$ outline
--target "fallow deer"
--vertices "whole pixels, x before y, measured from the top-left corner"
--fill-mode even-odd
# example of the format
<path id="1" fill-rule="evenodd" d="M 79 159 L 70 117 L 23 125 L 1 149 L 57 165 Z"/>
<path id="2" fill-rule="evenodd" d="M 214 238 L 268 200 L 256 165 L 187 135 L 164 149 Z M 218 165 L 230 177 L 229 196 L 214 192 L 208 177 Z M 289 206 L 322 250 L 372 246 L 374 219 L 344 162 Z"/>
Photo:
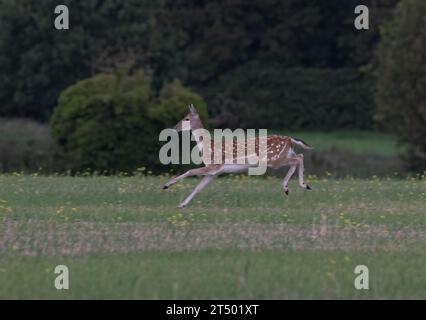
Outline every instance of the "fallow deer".
<path id="1" fill-rule="evenodd" d="M 275 135 L 271 135 L 262 139 L 256 138 L 250 143 L 254 143 L 255 147 L 256 156 L 259 156 L 259 144 L 266 144 L 266 164 L 268 168 L 277 169 L 283 166 L 289 165 L 290 167 L 283 181 L 283 189 L 286 196 L 289 193 L 288 182 L 298 167 L 298 182 L 300 187 L 310 190 L 312 189 L 304 182 L 304 158 L 303 154 L 296 154 L 294 150 L 294 144 L 298 145 L 305 149 L 311 149 L 313 148 L 302 140 L 286 136 Z M 170 186 L 183 179 L 192 176 L 204 176 L 203 178 L 193 191 L 178 207 L 183 208 L 187 206 L 195 196 L 205 188 L 215 177 L 224 173 L 234 173 L 247 171 L 252 165 L 248 164 L 230 163 L 225 163 L 217 164 L 204 162 L 205 166 L 200 168 L 192 169 L 168 181 L 162 188 L 167 190 Z M 173 129 L 180 131 L 191 130 L 198 147 L 202 153 L 206 142 L 196 132 L 204 128 L 201 120 L 194 106 L 190 104 L 189 112 Z M 212 157 L 217 152 L 221 153 L 222 159 L 229 155 L 226 146 L 221 144 L 219 149 L 214 142 L 209 142 Z M 232 141 L 231 151 L 234 158 L 237 153 L 237 148 L 246 148 L 246 157 L 249 157 L 247 146 L 250 141 L 243 145 Z M 183 125 L 189 122 L 189 127 Z"/>

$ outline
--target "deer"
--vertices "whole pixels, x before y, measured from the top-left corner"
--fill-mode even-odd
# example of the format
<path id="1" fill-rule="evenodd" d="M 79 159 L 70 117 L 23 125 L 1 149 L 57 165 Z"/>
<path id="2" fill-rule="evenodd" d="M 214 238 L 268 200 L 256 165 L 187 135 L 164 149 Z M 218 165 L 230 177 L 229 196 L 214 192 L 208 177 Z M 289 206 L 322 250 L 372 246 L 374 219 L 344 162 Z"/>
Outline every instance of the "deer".
<path id="1" fill-rule="evenodd" d="M 206 145 L 210 147 L 211 156 L 218 153 L 223 159 L 230 155 L 226 153 L 232 152 L 232 156 L 235 158 L 237 147 L 245 149 L 245 157 L 247 158 L 254 155 L 248 154 L 247 143 L 253 143 L 255 147 L 253 151 L 259 156 L 259 150 L 260 146 L 266 147 L 266 164 L 268 168 L 277 169 L 284 166 L 290 167 L 283 180 L 282 187 L 285 194 L 289 194 L 288 182 L 298 168 L 298 183 L 301 188 L 311 190 L 310 186 L 304 182 L 304 155 L 301 153 L 297 155 L 294 149 L 295 144 L 305 149 L 314 149 L 303 140 L 287 136 L 275 135 L 269 135 L 263 139 L 254 138 L 254 141 L 247 141 L 245 145 L 239 144 L 231 140 L 232 145 L 230 149 L 223 145 L 218 146 L 212 140 L 207 144 L 197 132 L 204 127 L 199 115 L 193 103 L 189 107 L 189 113 L 181 120 L 176 125 L 173 129 L 179 132 L 183 131 L 190 130 L 200 152 L 203 153 Z M 240 173 L 245 172 L 254 164 L 227 162 L 218 164 L 209 162 L 207 164 L 204 157 L 203 167 L 191 169 L 182 174 L 175 177 L 163 185 L 163 189 L 167 189 L 179 181 L 188 177 L 195 176 L 201 176 L 203 177 L 199 183 L 191 193 L 180 203 L 179 208 L 185 208 L 198 193 L 202 192 L 213 179 L 218 176 L 227 173 Z"/>

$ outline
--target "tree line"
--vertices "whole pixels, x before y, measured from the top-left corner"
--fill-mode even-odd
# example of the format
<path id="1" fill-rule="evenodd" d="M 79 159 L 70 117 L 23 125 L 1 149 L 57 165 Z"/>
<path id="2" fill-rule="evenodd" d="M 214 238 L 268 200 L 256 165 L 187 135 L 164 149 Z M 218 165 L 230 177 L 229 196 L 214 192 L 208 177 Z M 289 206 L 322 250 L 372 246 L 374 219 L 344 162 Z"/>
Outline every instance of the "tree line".
<path id="1" fill-rule="evenodd" d="M 359 4 L 357 0 L 285 0 L 266 0 L 262 1 L 224 0 L 211 1 L 167 0 L 153 1 L 143 0 L 114 1 L 110 0 L 62 1 L 70 10 L 70 29 L 58 31 L 53 26 L 55 1 L 14 0 L 0 0 L 0 117 L 24 117 L 46 122 L 51 118 L 61 93 L 78 82 L 102 74 L 112 74 L 118 70 L 130 78 L 141 70 L 149 75 L 150 89 L 154 98 L 169 83 L 179 82 L 190 91 L 202 97 L 207 106 L 211 124 L 217 127 L 265 127 L 269 129 L 314 129 L 329 130 L 345 128 L 370 129 L 376 126 L 375 120 L 386 119 L 386 108 L 377 108 L 378 104 L 385 104 L 394 110 L 398 108 L 384 98 L 392 86 L 383 84 L 384 78 L 392 75 L 388 54 L 393 41 L 380 40 L 393 32 L 401 35 L 414 30 L 400 19 L 418 19 L 421 25 L 422 3 L 418 0 L 370 0 L 363 2 L 370 8 L 370 29 L 361 31 L 354 28 L 354 8 Z M 393 55 L 394 63 L 405 57 L 401 56 Z M 393 12 L 400 1 L 399 9 L 403 15 Z M 404 6 L 414 8 L 409 13 Z"/>
<path id="2" fill-rule="evenodd" d="M 325 108 L 344 109 L 355 118 L 338 119 L 337 126 L 370 127 L 373 104 L 369 75 L 361 69 L 371 64 L 378 35 L 378 25 L 387 17 L 395 1 L 386 1 L 382 5 L 370 0 L 372 26 L 368 32 L 360 32 L 353 27 L 355 1 L 286 0 L 246 1 L 242 0 L 222 1 L 189 1 L 185 0 L 161 1 L 134 0 L 126 1 L 62 1 L 70 10 L 70 31 L 58 31 L 53 26 L 55 1 L 0 0 L 0 116 L 28 117 L 44 121 L 50 117 L 60 94 L 64 89 L 80 80 L 124 66 L 131 70 L 152 69 L 156 86 L 176 78 L 201 93 L 211 108 L 211 116 L 221 125 L 227 125 L 228 112 L 248 127 L 256 124 L 285 128 L 290 126 L 319 127 L 315 119 L 321 116 L 321 110 L 309 110 Z M 281 115 L 282 109 L 296 121 L 276 123 L 272 120 Z M 333 101 L 336 95 L 341 95 L 342 91 L 351 96 L 344 101 Z M 297 111 L 305 105 L 309 112 Z M 307 120 L 297 118 L 306 113 Z M 312 102 L 304 101 L 309 94 Z M 367 113 L 363 118 L 359 118 L 361 112 Z M 354 83 L 356 88 L 349 90 Z"/>

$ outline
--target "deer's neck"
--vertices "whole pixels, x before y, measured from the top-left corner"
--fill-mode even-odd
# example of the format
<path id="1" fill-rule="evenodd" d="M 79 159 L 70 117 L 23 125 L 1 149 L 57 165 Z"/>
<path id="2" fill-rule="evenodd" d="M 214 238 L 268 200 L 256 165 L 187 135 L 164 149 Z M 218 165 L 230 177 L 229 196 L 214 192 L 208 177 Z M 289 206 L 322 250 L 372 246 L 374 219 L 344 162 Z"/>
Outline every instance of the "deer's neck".
<path id="1" fill-rule="evenodd" d="M 202 153 L 205 141 L 206 142 L 208 142 L 204 140 L 209 138 L 207 137 L 206 136 L 206 131 L 203 126 L 203 125 L 200 120 L 200 123 L 194 127 L 192 129 L 192 134 L 199 150 L 200 152 L 201 153 Z"/>

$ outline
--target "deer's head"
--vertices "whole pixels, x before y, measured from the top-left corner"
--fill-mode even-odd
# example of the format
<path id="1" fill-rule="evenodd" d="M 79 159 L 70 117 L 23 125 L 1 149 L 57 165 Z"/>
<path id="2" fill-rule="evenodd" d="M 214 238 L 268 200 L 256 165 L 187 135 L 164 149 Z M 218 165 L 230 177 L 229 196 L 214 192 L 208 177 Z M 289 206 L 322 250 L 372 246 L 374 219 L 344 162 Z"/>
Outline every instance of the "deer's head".
<path id="1" fill-rule="evenodd" d="M 197 111 L 196 111 L 195 107 L 191 104 L 189 107 L 189 113 L 180 121 L 176 124 L 175 128 L 178 132 L 181 131 L 195 130 L 196 129 L 202 128 L 202 123 Z"/>

